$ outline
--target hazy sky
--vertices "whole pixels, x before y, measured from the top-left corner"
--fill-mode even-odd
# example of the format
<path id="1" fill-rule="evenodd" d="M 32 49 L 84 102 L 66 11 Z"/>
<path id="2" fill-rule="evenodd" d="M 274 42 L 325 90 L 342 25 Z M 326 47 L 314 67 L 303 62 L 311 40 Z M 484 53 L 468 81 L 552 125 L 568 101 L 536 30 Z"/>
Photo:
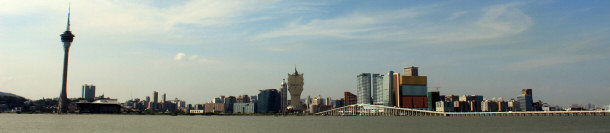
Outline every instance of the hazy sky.
<path id="1" fill-rule="evenodd" d="M 428 76 L 429 86 L 440 86 L 441 94 L 480 94 L 487 98 L 498 97 L 509 99 L 518 96 L 522 88 L 533 88 L 534 99 L 560 105 L 592 103 L 602 105 L 610 104 L 610 7 L 610 1 L 453 1 L 429 3 L 425 1 L 328 1 L 270 1 L 222 0 L 169 2 L 165 0 L 71 0 L 72 31 L 76 36 L 70 51 L 68 97 L 80 97 L 82 85 L 91 83 L 97 85 L 97 95 L 101 94 L 124 101 L 131 98 L 143 98 L 155 91 L 167 93 L 168 99 L 179 98 L 191 103 L 204 103 L 219 95 L 256 95 L 259 89 L 278 88 L 282 79 L 294 71 L 295 63 L 300 73 L 304 73 L 305 83 L 302 97 L 322 95 L 335 98 L 343 97 L 343 91 L 355 91 L 357 74 L 364 72 L 386 73 L 390 70 L 402 73 L 402 67 L 420 66 L 420 74 Z M 59 35 L 65 30 L 68 5 L 68 1 L 0 0 L 0 90 L 35 99 L 60 96 L 63 50 Z"/>

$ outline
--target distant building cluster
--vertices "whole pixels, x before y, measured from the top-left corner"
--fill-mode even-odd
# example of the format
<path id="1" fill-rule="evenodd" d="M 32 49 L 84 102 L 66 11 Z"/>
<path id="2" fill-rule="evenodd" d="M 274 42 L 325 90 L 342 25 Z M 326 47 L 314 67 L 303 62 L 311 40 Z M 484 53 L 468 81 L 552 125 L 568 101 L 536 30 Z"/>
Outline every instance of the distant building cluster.
<path id="1" fill-rule="evenodd" d="M 427 76 L 420 76 L 418 72 L 418 67 L 410 67 L 404 68 L 404 75 L 390 71 L 385 75 L 374 73 L 364 73 L 357 75 L 357 95 L 353 98 L 347 91 L 344 98 L 349 100 L 356 99 L 356 104 L 366 104 L 381 105 L 393 107 L 410 108 L 424 109 L 428 108 L 427 85 Z M 346 105 L 355 104 L 350 102 L 346 102 Z"/>
<path id="2" fill-rule="evenodd" d="M 150 96 L 146 96 L 146 98 L 145 99 L 141 99 L 137 98 L 129 100 L 122 104 L 128 112 L 156 112 L 161 113 L 182 112 L 186 112 L 187 110 L 186 102 L 177 98 L 176 98 L 172 100 L 167 100 L 167 96 L 164 92 L 160 100 L 159 98 L 159 94 L 157 91 L 153 91 L 152 98 L 152 100 Z"/>
<path id="3" fill-rule="evenodd" d="M 301 94 L 303 90 L 304 80 L 304 74 L 298 72 L 295 67 L 294 73 L 288 74 L 288 80 L 283 79 L 278 89 L 267 89 L 259 90 L 259 93 L 255 96 L 241 95 L 236 97 L 234 96 L 221 96 L 213 98 L 211 101 L 203 104 L 197 104 L 190 107 L 188 113 L 195 114 L 204 114 L 208 113 L 221 114 L 253 114 L 257 113 L 262 114 L 289 113 L 313 113 L 327 110 L 339 106 L 343 106 L 345 102 L 344 102 L 343 98 L 338 100 L 333 100 L 329 97 L 324 98 L 320 96 L 314 98 L 308 97 L 304 99 L 301 99 Z"/>

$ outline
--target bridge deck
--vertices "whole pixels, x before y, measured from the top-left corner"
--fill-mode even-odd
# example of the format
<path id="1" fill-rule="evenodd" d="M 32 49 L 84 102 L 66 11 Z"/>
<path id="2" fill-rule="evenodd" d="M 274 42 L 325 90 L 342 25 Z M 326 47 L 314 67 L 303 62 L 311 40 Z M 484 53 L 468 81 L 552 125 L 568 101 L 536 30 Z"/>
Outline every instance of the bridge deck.
<path id="1" fill-rule="evenodd" d="M 389 107 L 377 105 L 360 104 L 356 104 L 334 109 L 321 112 L 315 113 L 315 115 L 329 116 L 605 116 L 610 113 L 606 111 L 538 111 L 516 112 L 440 112 L 405 108 Z"/>

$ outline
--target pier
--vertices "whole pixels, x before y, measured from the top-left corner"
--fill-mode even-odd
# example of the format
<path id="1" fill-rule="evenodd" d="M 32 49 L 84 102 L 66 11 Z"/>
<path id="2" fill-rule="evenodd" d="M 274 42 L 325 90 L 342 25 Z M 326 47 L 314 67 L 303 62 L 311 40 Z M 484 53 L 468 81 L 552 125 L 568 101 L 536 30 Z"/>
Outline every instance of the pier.
<path id="1" fill-rule="evenodd" d="M 606 111 L 536 111 L 514 112 L 441 112 L 424 110 L 405 108 L 390 107 L 377 105 L 360 104 L 356 104 L 319 112 L 313 115 L 328 116 L 605 116 L 610 114 L 610 112 Z"/>

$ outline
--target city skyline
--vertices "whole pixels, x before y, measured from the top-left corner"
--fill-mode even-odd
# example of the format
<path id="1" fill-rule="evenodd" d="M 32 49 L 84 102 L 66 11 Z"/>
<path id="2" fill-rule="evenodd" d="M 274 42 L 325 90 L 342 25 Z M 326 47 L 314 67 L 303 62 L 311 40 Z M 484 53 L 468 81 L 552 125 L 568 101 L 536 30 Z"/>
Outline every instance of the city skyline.
<path id="1" fill-rule="evenodd" d="M 149 95 L 151 91 L 167 92 L 171 98 L 178 97 L 190 103 L 205 102 L 218 95 L 252 95 L 262 88 L 278 88 L 278 83 L 293 69 L 292 65 L 297 64 L 300 72 L 307 73 L 301 97 L 323 94 L 335 98 L 342 97 L 344 91 L 356 92 L 356 75 L 363 72 L 384 73 L 391 71 L 399 72 L 403 67 L 416 66 L 424 68 L 422 75 L 428 76 L 428 86 L 440 86 L 441 94 L 452 94 L 461 95 L 474 94 L 496 97 L 513 98 L 519 95 L 517 91 L 526 88 L 533 88 L 536 95 L 533 99 L 561 105 L 593 103 L 599 105 L 608 105 L 609 83 L 604 80 L 610 78 L 608 46 L 610 31 L 608 9 L 603 9 L 606 2 L 576 3 L 560 1 L 475 2 L 471 1 L 430 3 L 420 2 L 394 2 L 340 1 L 303 3 L 278 1 L 217 3 L 213 1 L 188 1 L 173 3 L 140 1 L 126 2 L 102 1 L 88 2 L 74 0 L 72 4 L 72 30 L 78 32 L 79 37 L 74 43 L 69 69 L 68 97 L 79 97 L 80 85 L 93 83 L 97 86 L 98 94 L 104 94 L 124 101 L 133 96 L 141 98 Z M 57 32 L 64 28 L 66 8 L 66 4 L 43 1 L 28 2 L 4 1 L 0 6 L 0 90 L 34 99 L 45 97 L 57 97 L 60 84 L 61 57 L 60 44 L 57 40 Z M 443 7 L 457 7 L 449 9 Z"/>

